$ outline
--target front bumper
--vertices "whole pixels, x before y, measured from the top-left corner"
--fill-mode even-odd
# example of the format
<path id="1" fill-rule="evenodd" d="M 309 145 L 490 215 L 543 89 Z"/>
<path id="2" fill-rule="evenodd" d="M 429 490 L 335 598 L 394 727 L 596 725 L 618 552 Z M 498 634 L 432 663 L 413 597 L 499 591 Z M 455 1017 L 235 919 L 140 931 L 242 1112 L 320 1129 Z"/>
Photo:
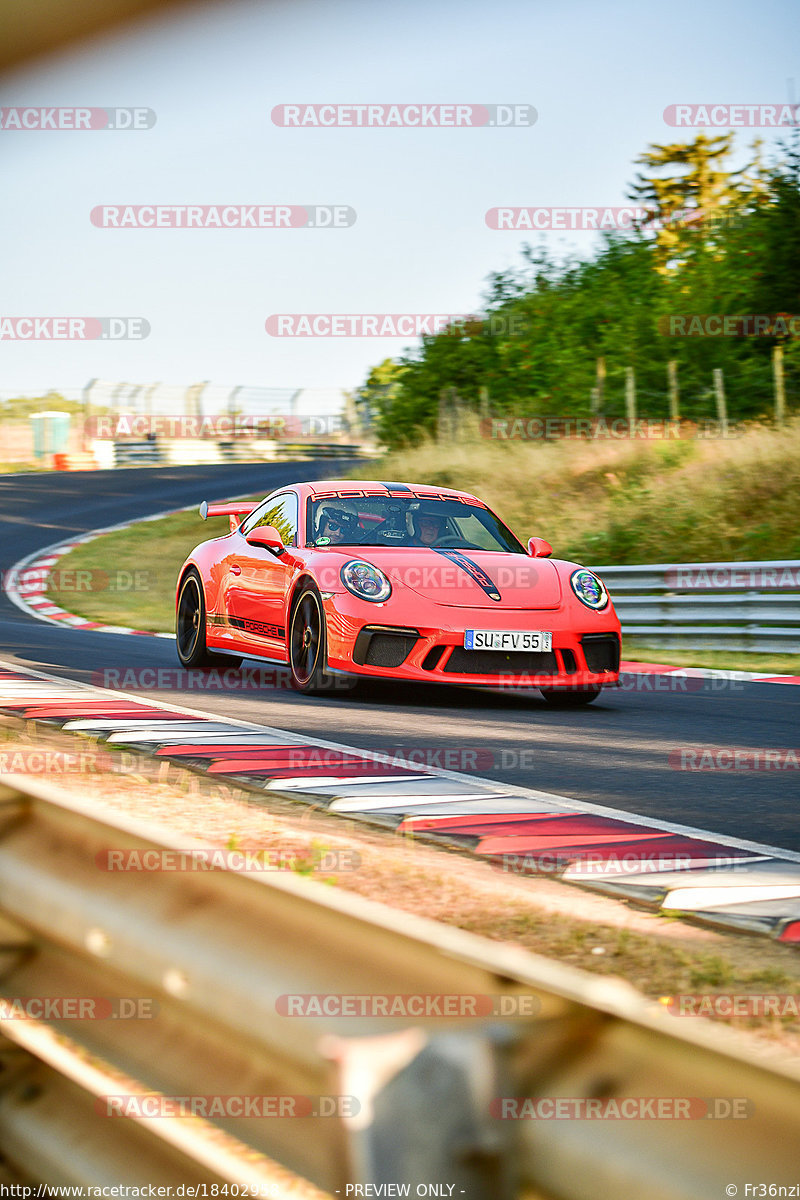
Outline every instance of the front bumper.
<path id="1" fill-rule="evenodd" d="M 568 619 L 564 610 L 518 611 L 506 610 L 498 614 L 482 609 L 445 609 L 451 624 L 449 628 L 392 623 L 379 612 L 366 617 L 342 610 L 335 597 L 325 602 L 328 636 L 328 664 L 331 670 L 368 677 L 395 678 L 409 681 L 490 686 L 583 688 L 615 684 L 619 679 L 620 626 L 612 608 L 600 614 L 587 609 L 581 625 Z M 553 632 L 553 649 L 547 653 L 464 650 L 464 633 L 467 628 L 546 629 Z"/>

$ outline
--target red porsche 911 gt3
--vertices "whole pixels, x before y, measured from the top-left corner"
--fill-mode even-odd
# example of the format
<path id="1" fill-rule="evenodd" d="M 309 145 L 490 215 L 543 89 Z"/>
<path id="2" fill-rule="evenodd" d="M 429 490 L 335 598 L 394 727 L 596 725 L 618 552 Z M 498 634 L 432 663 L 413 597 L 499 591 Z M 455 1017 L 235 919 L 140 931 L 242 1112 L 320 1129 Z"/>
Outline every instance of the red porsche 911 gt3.
<path id="1" fill-rule="evenodd" d="M 587 704 L 619 676 L 620 624 L 602 580 L 582 565 L 553 559 L 549 543 L 534 536 L 526 548 L 482 501 L 464 492 L 415 484 L 327 480 L 282 487 L 260 503 L 201 504 L 200 516 L 230 516 L 230 533 L 199 544 L 182 567 L 177 584 L 176 627 L 178 656 L 185 667 L 205 667 L 248 658 L 288 665 L 295 688 L 308 694 L 365 677 L 467 685 L 537 687 L 550 703 Z"/>

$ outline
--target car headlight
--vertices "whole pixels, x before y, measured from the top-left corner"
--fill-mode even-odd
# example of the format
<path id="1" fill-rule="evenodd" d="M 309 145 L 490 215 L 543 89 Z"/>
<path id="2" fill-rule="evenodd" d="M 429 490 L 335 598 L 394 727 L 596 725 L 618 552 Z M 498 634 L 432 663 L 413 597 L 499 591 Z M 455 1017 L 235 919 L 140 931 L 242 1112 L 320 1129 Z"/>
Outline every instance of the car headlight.
<path id="1" fill-rule="evenodd" d="M 340 576 L 343 584 L 352 594 L 361 599 L 376 602 L 388 600 L 392 590 L 390 582 L 383 572 L 373 565 L 363 560 L 352 560 L 341 567 Z"/>
<path id="2" fill-rule="evenodd" d="M 603 609 L 609 604 L 609 595 L 602 581 L 588 569 L 582 568 L 571 573 L 570 582 L 573 590 L 577 598 L 586 606 L 598 611 Z"/>

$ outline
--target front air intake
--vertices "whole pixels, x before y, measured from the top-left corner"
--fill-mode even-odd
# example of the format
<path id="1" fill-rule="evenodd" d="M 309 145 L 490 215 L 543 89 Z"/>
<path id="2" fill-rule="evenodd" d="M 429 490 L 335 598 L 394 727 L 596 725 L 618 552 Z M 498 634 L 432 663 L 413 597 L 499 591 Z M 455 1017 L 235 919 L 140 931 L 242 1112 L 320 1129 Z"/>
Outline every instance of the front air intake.
<path id="1" fill-rule="evenodd" d="M 620 639 L 616 633 L 605 633 L 585 635 L 581 638 L 581 645 L 586 659 L 588 670 L 594 673 L 609 672 L 615 672 L 619 671 L 620 655 Z"/>
<path id="2" fill-rule="evenodd" d="M 359 633 L 354 646 L 353 661 L 358 665 L 366 665 L 391 669 L 402 665 L 419 638 L 418 631 L 414 629 L 372 626 L 366 626 Z"/>
<path id="3" fill-rule="evenodd" d="M 518 675 L 522 674 L 541 675 L 555 675 L 559 672 L 557 660 L 554 652 L 508 652 L 493 650 L 470 650 L 456 646 L 443 667 L 443 672 L 471 675 Z"/>

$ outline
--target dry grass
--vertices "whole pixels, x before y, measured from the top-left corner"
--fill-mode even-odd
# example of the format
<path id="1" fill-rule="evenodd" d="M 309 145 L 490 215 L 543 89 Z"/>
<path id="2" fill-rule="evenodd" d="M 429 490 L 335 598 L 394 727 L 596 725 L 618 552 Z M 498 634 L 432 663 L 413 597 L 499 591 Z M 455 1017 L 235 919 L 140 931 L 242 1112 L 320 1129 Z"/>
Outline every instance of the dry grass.
<path id="1" fill-rule="evenodd" d="M 702 561 L 800 557 L 800 419 L 780 431 L 756 425 L 741 429 L 727 439 L 528 442 L 482 438 L 476 424 L 464 423 L 460 440 L 441 443 L 431 441 L 358 468 L 355 476 L 410 480 L 463 488 L 479 495 L 524 539 L 534 534 L 548 538 L 558 556 L 599 565 L 672 561 Z"/>

